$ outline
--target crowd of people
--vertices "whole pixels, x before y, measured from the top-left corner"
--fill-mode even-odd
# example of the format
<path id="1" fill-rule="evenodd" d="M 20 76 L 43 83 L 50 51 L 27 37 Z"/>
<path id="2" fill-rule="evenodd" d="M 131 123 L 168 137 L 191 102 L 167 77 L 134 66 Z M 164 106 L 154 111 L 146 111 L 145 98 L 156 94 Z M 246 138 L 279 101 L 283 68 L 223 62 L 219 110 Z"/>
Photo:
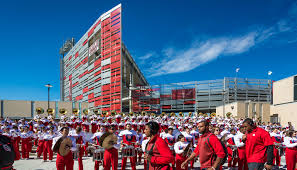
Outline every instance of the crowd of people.
<path id="1" fill-rule="evenodd" d="M 92 115 L 83 115 L 81 119 L 74 115 L 70 117 L 62 116 L 57 122 L 52 116 L 44 117 L 37 115 L 31 120 L 22 119 L 18 120 L 11 120 L 8 118 L 0 120 L 0 134 L 9 137 L 12 142 L 15 155 L 15 160 L 24 159 L 29 159 L 33 146 L 37 147 L 36 154 L 33 159 L 42 159 L 42 161 L 53 161 L 53 155 L 57 153 L 56 166 L 58 170 L 66 169 L 69 170 L 73 169 L 74 161 L 76 158 L 79 166 L 79 170 L 83 170 L 83 157 L 87 157 L 94 156 L 94 151 L 102 147 L 103 142 L 100 138 L 113 134 L 117 136 L 117 140 L 112 147 L 104 150 L 104 156 L 101 160 L 94 158 L 94 169 L 98 170 L 101 165 L 105 169 L 111 169 L 116 170 L 118 166 L 118 159 L 120 155 L 122 161 L 121 166 L 122 170 L 126 169 L 127 159 L 129 157 L 132 170 L 136 170 L 136 165 L 143 165 L 144 169 L 172 169 L 181 170 L 194 168 L 194 163 L 199 160 L 201 169 L 221 169 L 225 162 L 229 169 L 237 169 L 242 170 L 253 169 L 271 169 L 281 167 L 281 156 L 285 154 L 286 162 L 286 169 L 291 170 L 296 170 L 297 154 L 297 133 L 289 121 L 287 126 L 282 126 L 277 123 L 261 123 L 251 119 L 241 119 L 229 117 L 203 116 L 181 116 L 161 114 L 161 115 L 148 114 L 140 115 L 132 115 L 108 114 L 104 116 Z M 59 150 L 61 139 L 71 139 L 71 146 L 69 146 L 69 153 L 66 155 L 61 154 Z M 127 156 L 125 148 L 131 147 L 134 152 Z"/>

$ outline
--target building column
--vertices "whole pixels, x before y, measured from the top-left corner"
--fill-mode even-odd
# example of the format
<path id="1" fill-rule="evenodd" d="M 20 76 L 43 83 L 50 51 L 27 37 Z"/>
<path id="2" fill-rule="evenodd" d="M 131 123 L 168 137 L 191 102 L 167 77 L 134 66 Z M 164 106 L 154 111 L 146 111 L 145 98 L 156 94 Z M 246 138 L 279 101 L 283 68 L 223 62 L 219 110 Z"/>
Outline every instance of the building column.
<path id="1" fill-rule="evenodd" d="M 35 106 L 35 101 L 31 101 L 31 118 L 35 117 L 34 116 Z"/>
<path id="2" fill-rule="evenodd" d="M 55 118 L 58 119 L 58 111 L 59 113 L 58 108 L 58 101 L 55 101 Z"/>
<path id="3" fill-rule="evenodd" d="M 4 107 L 4 102 L 5 101 L 1 100 L 1 108 L 0 113 L 1 111 L 1 117 L 4 118 L 4 110 L 3 105 Z"/>

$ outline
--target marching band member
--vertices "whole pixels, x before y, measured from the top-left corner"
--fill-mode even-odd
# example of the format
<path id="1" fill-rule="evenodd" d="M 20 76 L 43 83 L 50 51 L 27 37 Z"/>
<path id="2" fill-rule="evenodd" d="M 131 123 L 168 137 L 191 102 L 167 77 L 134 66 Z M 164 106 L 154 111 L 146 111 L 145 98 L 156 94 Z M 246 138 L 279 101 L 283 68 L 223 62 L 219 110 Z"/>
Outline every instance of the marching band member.
<path id="1" fill-rule="evenodd" d="M 171 168 L 169 164 L 173 162 L 174 157 L 168 146 L 164 140 L 158 135 L 158 132 L 160 128 L 157 122 L 155 122 L 151 121 L 151 122 L 146 123 L 144 132 L 146 136 L 150 138 L 146 146 L 144 157 L 146 164 L 145 170 L 160 169 L 166 169 Z"/>
<path id="2" fill-rule="evenodd" d="M 100 127 L 99 132 L 97 132 L 90 138 L 94 141 L 95 145 L 99 146 L 100 145 L 99 141 L 101 136 L 105 133 L 105 129 L 102 125 L 102 127 Z M 99 170 L 99 164 L 102 162 L 98 161 L 95 161 L 94 169 L 97 170 Z"/>
<path id="3" fill-rule="evenodd" d="M 280 165 L 281 159 L 278 147 L 280 146 L 276 146 L 282 143 L 282 137 L 277 128 L 273 128 L 272 131 L 272 133 L 270 133 L 270 137 L 271 136 L 274 143 L 275 143 L 274 150 L 274 159 L 273 163 L 274 165 L 279 167 Z"/>
<path id="4" fill-rule="evenodd" d="M 126 124 L 126 130 L 121 131 L 119 135 L 122 139 L 122 147 L 124 147 L 126 145 L 130 145 L 134 146 L 136 142 L 137 141 L 138 141 L 137 133 L 133 130 L 132 129 L 131 124 L 132 123 L 128 122 Z M 136 170 L 136 161 L 135 157 L 130 157 L 131 166 L 132 170 Z M 127 158 L 128 157 L 123 157 L 122 159 L 122 163 L 121 170 L 124 170 L 126 166 Z"/>
<path id="5" fill-rule="evenodd" d="M 236 130 L 231 128 L 230 133 L 226 138 L 227 142 L 226 146 L 227 144 L 228 158 L 228 167 L 231 169 L 235 168 L 236 165 L 238 160 L 237 159 L 237 150 L 234 140 L 235 134 L 236 136 Z"/>
<path id="6" fill-rule="evenodd" d="M 191 131 L 188 125 L 187 127 L 186 125 L 185 130 L 186 131 L 181 132 L 182 134 L 185 138 L 185 142 L 188 144 L 190 144 L 191 143 L 193 147 L 194 143 L 194 138 L 190 133 Z M 193 168 L 194 164 L 194 160 L 193 159 L 190 163 L 190 167 Z"/>
<path id="7" fill-rule="evenodd" d="M 176 170 L 184 170 L 188 169 L 188 165 L 187 164 L 185 168 L 181 168 L 181 164 L 187 159 L 184 155 L 184 152 L 189 143 L 188 144 L 185 140 L 185 137 L 183 135 L 179 135 L 177 141 L 174 145 L 174 150 L 176 154 L 176 161 L 175 159 L 176 165 Z"/>
<path id="8" fill-rule="evenodd" d="M 45 127 L 43 126 L 41 126 L 40 131 L 37 132 L 38 140 L 38 144 L 36 152 L 37 152 L 37 159 L 40 159 L 40 157 L 42 153 L 44 150 L 44 136 L 46 133 Z"/>
<path id="9" fill-rule="evenodd" d="M 112 170 L 117 170 L 118 164 L 118 150 L 120 147 L 120 145 L 116 143 L 115 143 L 111 149 L 106 149 L 104 153 L 104 170 L 110 170 L 110 169 L 112 165 Z M 116 136 L 115 131 L 115 127 L 111 126 L 108 128 L 108 132 L 112 134 L 115 134 Z"/>
<path id="10" fill-rule="evenodd" d="M 79 170 L 83 170 L 83 166 L 82 157 L 84 152 L 83 149 L 83 145 L 85 145 L 85 140 L 83 139 L 82 132 L 82 128 L 79 126 L 78 125 L 74 134 L 72 134 L 70 135 L 74 138 L 77 148 L 75 149 L 78 149 L 78 160 Z"/>
<path id="11" fill-rule="evenodd" d="M 239 131 L 236 136 L 235 134 L 234 140 L 235 144 L 236 145 L 238 149 L 237 148 L 238 152 L 238 170 L 248 170 L 248 168 L 246 156 L 245 143 L 242 142 L 242 138 L 245 133 L 245 129 L 241 126 L 239 129 Z"/>
<path id="12" fill-rule="evenodd" d="M 47 152 L 49 155 L 49 161 L 52 162 L 53 156 L 52 145 L 53 139 L 55 136 L 53 129 L 54 131 L 54 127 L 51 127 L 48 133 L 44 134 L 43 138 L 44 142 L 43 153 L 43 161 L 46 162 L 47 160 Z"/>
<path id="13" fill-rule="evenodd" d="M 57 152 L 56 166 L 57 170 L 65 170 L 65 166 L 66 168 L 66 170 L 73 170 L 74 162 L 71 149 L 72 150 L 73 150 L 77 149 L 75 148 L 76 146 L 74 141 L 72 141 L 72 145 L 70 146 L 66 146 L 65 150 L 66 149 L 70 149 L 69 153 L 68 154 L 64 156 L 60 155 L 59 150 L 61 142 L 67 138 L 69 138 L 68 136 L 69 132 L 69 128 L 67 127 L 63 127 L 60 129 L 60 133 L 63 135 L 53 138 L 53 142 L 52 149 L 54 152 Z"/>
<path id="14" fill-rule="evenodd" d="M 98 116 L 94 115 L 91 121 L 91 131 L 93 134 L 96 133 L 98 126 L 97 128 L 97 123 L 98 123 L 96 119 L 98 118 L 96 117 Z"/>
<path id="15" fill-rule="evenodd" d="M 20 135 L 22 144 L 21 151 L 22 149 L 22 158 L 25 159 L 29 160 L 30 144 L 29 145 L 31 138 L 29 137 L 31 137 L 29 132 L 29 128 L 26 126 L 25 125 L 24 130 Z"/>
<path id="16" fill-rule="evenodd" d="M 283 144 L 286 146 L 285 154 L 287 169 L 288 170 L 295 170 L 297 169 L 296 165 L 297 159 L 297 139 L 293 137 L 293 133 L 295 132 L 289 130 L 287 133 L 286 138 L 285 136 Z"/>
<path id="17" fill-rule="evenodd" d="M 21 139 L 18 131 L 17 130 L 17 126 L 13 126 L 13 128 L 11 131 L 10 129 L 11 139 L 12 140 L 15 153 L 16 157 L 15 155 L 15 160 L 19 160 L 21 158 L 19 148 L 19 143 Z"/>

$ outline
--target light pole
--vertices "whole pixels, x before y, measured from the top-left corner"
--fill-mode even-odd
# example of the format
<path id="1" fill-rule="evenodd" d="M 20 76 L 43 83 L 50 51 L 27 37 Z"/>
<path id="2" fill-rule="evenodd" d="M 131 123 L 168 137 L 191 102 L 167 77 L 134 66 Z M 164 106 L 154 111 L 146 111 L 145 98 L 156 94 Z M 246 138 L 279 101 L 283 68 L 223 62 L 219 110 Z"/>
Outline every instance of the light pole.
<path id="1" fill-rule="evenodd" d="M 50 98 L 50 88 L 53 87 L 52 85 L 48 84 L 46 84 L 45 87 L 48 87 L 48 108 L 49 110 Z"/>

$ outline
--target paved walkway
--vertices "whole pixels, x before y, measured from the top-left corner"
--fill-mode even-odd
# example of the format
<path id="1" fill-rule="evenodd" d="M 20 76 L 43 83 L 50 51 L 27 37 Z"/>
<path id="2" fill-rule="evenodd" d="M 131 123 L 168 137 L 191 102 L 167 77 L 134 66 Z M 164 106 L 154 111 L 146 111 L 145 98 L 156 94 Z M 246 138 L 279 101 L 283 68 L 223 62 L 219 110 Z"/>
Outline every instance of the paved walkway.
<path id="1" fill-rule="evenodd" d="M 14 166 L 17 170 L 54 170 L 56 169 L 55 162 L 55 157 L 56 159 L 55 155 L 54 158 L 53 162 L 42 162 L 42 159 L 38 159 L 22 160 L 15 161 Z M 90 157 L 84 157 L 83 160 L 84 169 L 87 170 L 93 170 L 94 168 L 94 163 Z M 142 170 L 144 169 L 143 164 L 141 164 L 136 167 L 137 170 Z M 197 170 L 201 168 L 197 168 L 201 165 L 197 162 L 194 164 L 195 170 Z M 79 162 L 75 161 L 74 166 L 74 170 L 78 170 L 78 163 Z M 283 156 L 282 159 L 281 164 L 284 165 L 285 165 L 285 159 Z M 129 163 L 126 164 L 129 165 L 125 168 L 128 170 L 132 169 L 131 168 L 129 164 Z M 119 165 L 118 169 L 120 170 L 121 164 L 121 159 L 119 159 Z M 100 170 L 103 170 L 102 166 L 100 166 Z M 281 169 L 287 169 L 282 166 Z M 225 165 L 224 169 L 228 169 Z"/>

